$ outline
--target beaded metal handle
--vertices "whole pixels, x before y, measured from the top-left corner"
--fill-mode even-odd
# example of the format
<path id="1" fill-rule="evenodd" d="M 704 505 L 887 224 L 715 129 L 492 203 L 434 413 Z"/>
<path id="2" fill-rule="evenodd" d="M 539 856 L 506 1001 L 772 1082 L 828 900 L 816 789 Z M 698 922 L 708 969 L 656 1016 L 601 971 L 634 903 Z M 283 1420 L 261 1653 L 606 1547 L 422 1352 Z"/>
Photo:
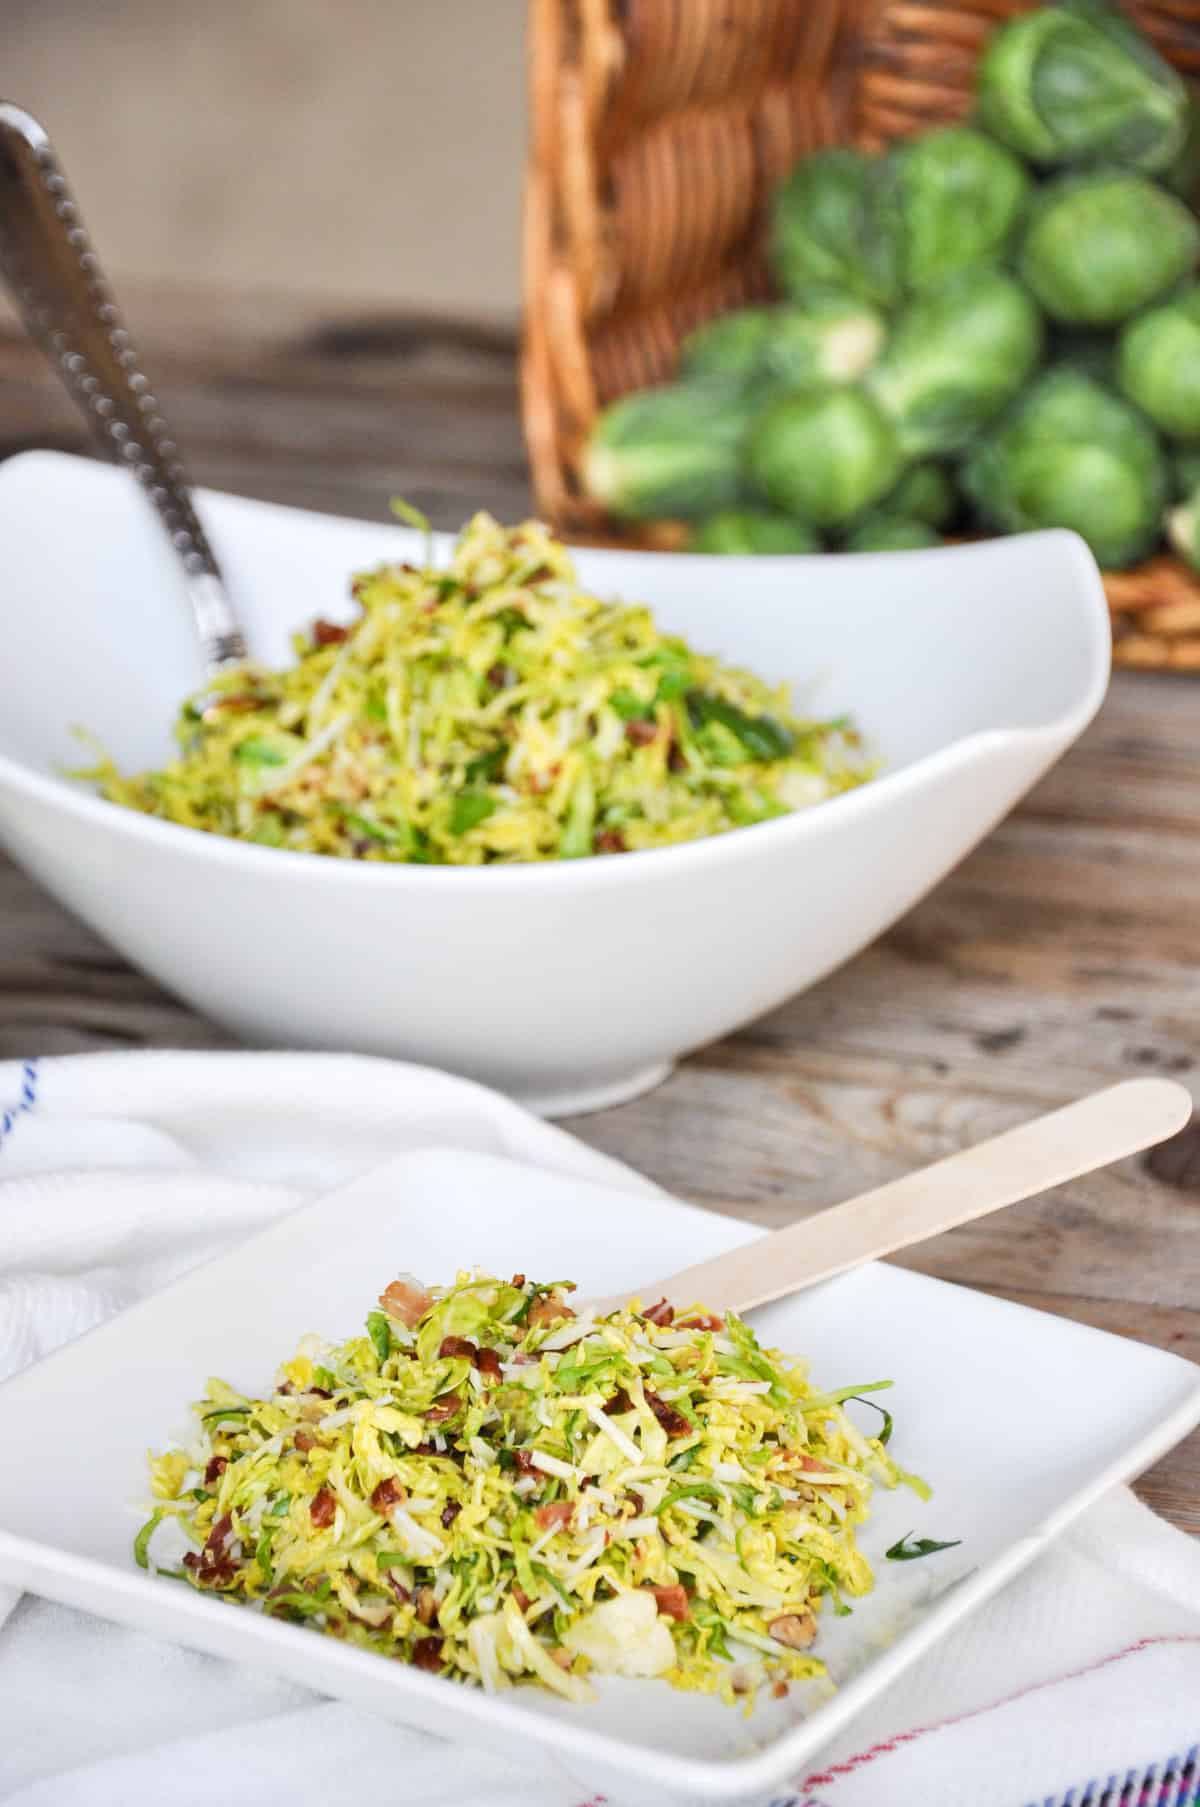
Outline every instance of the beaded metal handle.
<path id="1" fill-rule="evenodd" d="M 208 676 L 244 661 L 247 649 L 215 558 L 193 506 L 177 450 L 98 263 L 49 140 L 37 121 L 17 106 L 0 102 L 0 269 L 28 331 L 41 346 L 80 409 L 102 453 L 130 469 L 151 501 L 181 562 Z"/>

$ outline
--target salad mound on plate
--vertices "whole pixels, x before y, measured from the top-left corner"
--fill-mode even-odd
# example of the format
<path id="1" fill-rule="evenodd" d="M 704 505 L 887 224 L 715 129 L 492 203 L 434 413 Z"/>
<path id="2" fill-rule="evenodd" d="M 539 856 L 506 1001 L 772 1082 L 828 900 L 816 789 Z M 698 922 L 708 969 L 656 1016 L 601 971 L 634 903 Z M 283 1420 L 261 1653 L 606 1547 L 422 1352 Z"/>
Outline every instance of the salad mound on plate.
<path id="1" fill-rule="evenodd" d="M 345 626 L 321 620 L 294 639 L 295 664 L 284 670 L 239 668 L 184 705 L 177 727 L 178 757 L 161 769 L 126 777 L 106 758 L 86 773 L 108 799 L 171 822 L 262 845 L 376 862 L 470 865 L 551 860 L 662 847 L 788 814 L 864 782 L 873 772 L 848 722 L 803 720 L 790 713 L 787 692 L 692 650 L 684 640 L 660 632 L 648 608 L 603 601 L 581 588 L 568 549 L 537 522 L 508 529 L 481 513 L 463 529 L 447 566 L 392 564 L 353 578 L 357 617 Z"/>
<path id="2" fill-rule="evenodd" d="M 637 1302 L 601 1316 L 566 1304 L 568 1286 L 461 1273 L 454 1287 L 426 1289 L 408 1277 L 389 1284 L 362 1334 L 337 1347 L 308 1336 L 262 1398 L 210 1380 L 190 1442 L 150 1458 L 155 1509 L 134 1542 L 137 1560 L 194 1587 L 430 1671 L 495 1691 L 532 1680 L 575 1702 L 592 1698 L 590 1674 L 662 1677 L 677 1687 L 743 1699 L 824 1673 L 813 1651 L 821 1613 L 871 1589 L 872 1573 L 854 1538 L 876 1483 L 914 1482 L 887 1454 L 892 1420 L 881 1411 L 881 1435 L 866 1437 L 844 1410 L 844 1400 L 888 1383 L 818 1392 L 801 1365 L 761 1345 L 739 1317 Z"/>

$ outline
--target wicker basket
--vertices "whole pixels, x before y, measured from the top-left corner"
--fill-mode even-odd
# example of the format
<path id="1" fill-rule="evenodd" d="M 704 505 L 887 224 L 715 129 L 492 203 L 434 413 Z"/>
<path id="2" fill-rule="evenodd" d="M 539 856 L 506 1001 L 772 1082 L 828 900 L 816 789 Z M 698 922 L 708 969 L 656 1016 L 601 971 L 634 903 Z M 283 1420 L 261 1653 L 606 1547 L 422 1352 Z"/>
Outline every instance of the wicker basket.
<path id="1" fill-rule="evenodd" d="M 1031 7 L 1035 0 L 531 0 L 530 69 L 532 128 L 525 215 L 523 411 L 539 506 L 550 520 L 577 539 L 630 539 L 581 490 L 578 461 L 597 408 L 626 392 L 670 377 L 682 335 L 711 315 L 771 293 L 763 249 L 766 204 L 777 181 L 804 152 L 837 141 L 872 149 L 968 111 L 977 52 L 999 20 Z M 1106 580 L 1121 663 L 1200 671 L 1200 584 L 1177 560 L 1163 556 Z M 1200 78 L 1200 0 L 1130 0 L 1129 12 L 1182 72 Z M 642 543 L 672 544 L 667 527 L 642 536 Z"/>

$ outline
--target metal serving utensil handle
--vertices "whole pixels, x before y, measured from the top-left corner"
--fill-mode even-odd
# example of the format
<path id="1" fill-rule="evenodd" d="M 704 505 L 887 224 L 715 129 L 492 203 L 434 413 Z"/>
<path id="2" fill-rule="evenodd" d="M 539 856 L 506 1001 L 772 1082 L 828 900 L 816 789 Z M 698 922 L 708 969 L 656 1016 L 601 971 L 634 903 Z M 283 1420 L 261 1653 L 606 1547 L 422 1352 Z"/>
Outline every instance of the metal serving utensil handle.
<path id="1" fill-rule="evenodd" d="M 100 450 L 130 470 L 148 496 L 179 558 L 208 676 L 245 661 L 246 647 L 218 565 L 194 508 L 177 450 L 90 243 L 48 137 L 36 120 L 15 105 L 0 102 L 0 269 L 28 331 L 40 345 L 80 409 Z"/>

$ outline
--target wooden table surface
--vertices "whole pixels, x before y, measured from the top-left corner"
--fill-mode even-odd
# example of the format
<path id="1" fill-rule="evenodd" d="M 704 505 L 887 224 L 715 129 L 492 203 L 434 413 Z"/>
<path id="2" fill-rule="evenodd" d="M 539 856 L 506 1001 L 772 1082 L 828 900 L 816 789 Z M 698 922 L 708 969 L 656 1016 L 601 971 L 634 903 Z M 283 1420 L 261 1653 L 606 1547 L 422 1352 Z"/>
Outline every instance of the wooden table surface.
<path id="1" fill-rule="evenodd" d="M 880 942 L 830 979 L 734 1036 L 693 1056 L 654 1094 L 569 1125 L 577 1134 L 692 1199 L 736 1201 L 739 1214 L 767 1226 L 834 1201 L 1125 1075 L 1163 1072 L 1190 1082 L 1200 1053 L 1200 680 L 1122 673 L 1085 739 L 971 858 Z M 479 505 L 513 519 L 531 506 L 516 413 L 514 347 L 507 331 L 444 321 L 314 318 L 279 300 L 146 293 L 129 299 L 147 363 L 198 481 L 256 496 L 379 518 L 399 493 L 450 527 Z M 903 1258 L 906 1265 L 1200 1358 L 1200 1125 L 1159 1151 L 938 1239 Z M 0 861 L 0 1055 L 116 1048 L 230 1046 L 229 1038 L 139 975 L 9 864 Z M 81 446 L 75 415 L 17 334 L 0 330 L 0 456 L 36 445 Z M 1138 1490 L 1162 1514 L 1200 1536 L 1200 1434 L 1143 1477 Z"/>

